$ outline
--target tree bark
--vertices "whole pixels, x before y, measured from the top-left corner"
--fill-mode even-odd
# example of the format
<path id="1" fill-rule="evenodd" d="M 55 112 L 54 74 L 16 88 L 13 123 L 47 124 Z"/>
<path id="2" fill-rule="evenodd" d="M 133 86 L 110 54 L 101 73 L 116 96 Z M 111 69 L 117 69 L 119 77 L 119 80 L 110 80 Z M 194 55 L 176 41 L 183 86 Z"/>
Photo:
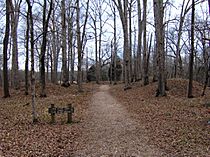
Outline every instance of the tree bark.
<path id="1" fill-rule="evenodd" d="M 141 11 L 141 4 L 140 0 L 137 0 L 138 16 L 138 38 L 137 53 L 137 81 L 142 79 L 142 65 L 141 67 L 142 61 L 140 60 L 142 60 L 141 56 L 142 50 L 142 26 Z"/>
<path id="2" fill-rule="evenodd" d="M 15 2 L 14 6 L 12 2 L 11 3 L 11 31 L 12 45 L 12 66 L 11 73 L 12 71 L 11 80 L 11 86 L 15 89 L 19 89 L 20 87 L 19 75 L 18 68 L 18 46 L 17 35 L 17 31 L 19 19 L 20 5 L 22 1 L 22 0 L 19 1 L 21 2 Z"/>
<path id="3" fill-rule="evenodd" d="M 53 0 L 51 0 L 50 5 L 49 11 L 47 16 L 47 20 L 46 17 L 46 2 L 47 4 L 46 0 L 44 0 L 43 13 L 43 33 L 41 49 L 40 62 L 40 76 L 41 88 L 40 97 L 44 97 L 48 96 L 46 94 L 45 88 L 46 88 L 45 69 L 45 57 L 47 42 L 47 37 L 49 21 L 50 17 L 53 7 Z"/>
<path id="4" fill-rule="evenodd" d="M 129 45 L 128 24 L 128 0 L 125 0 L 123 6 L 121 0 L 118 0 L 117 2 L 113 0 L 113 1 L 115 4 L 119 12 L 121 21 L 122 23 L 123 30 L 124 44 L 123 48 L 124 50 L 123 57 L 124 55 L 124 73 L 125 71 L 124 78 L 125 81 L 124 90 L 130 89 L 131 88 L 130 81 L 129 72 L 130 74 L 130 50 Z"/>
<path id="5" fill-rule="evenodd" d="M 114 5 L 114 13 L 113 11 L 114 15 L 114 85 L 118 84 L 117 83 L 117 75 L 116 77 L 117 73 L 116 67 L 117 55 L 117 39 L 116 24 L 116 10 Z"/>
<path id="6" fill-rule="evenodd" d="M 66 49 L 67 51 L 66 44 L 66 9 L 65 0 L 62 0 L 61 3 L 61 15 L 62 31 L 62 83 L 61 85 L 65 87 L 68 87 L 70 85 L 69 82 L 69 77 L 67 65 L 67 54 Z"/>
<path id="7" fill-rule="evenodd" d="M 83 29 L 83 31 L 81 35 L 80 28 L 80 9 L 79 0 L 76 1 L 77 7 L 76 5 L 77 11 L 76 19 L 77 31 L 77 42 L 78 58 L 78 72 L 77 77 L 78 91 L 80 92 L 84 91 L 82 89 L 82 68 L 81 70 L 82 64 L 82 56 L 83 46 L 85 35 L 86 26 L 88 17 L 89 5 L 89 0 L 87 2 L 87 6 L 86 11 L 84 24 Z"/>
<path id="8" fill-rule="evenodd" d="M 163 1 L 155 0 L 153 0 L 154 6 L 154 13 L 155 27 L 156 45 L 157 56 L 158 66 L 158 88 L 156 94 L 156 96 L 166 96 L 166 91 L 165 86 L 166 88 L 165 70 L 165 59 L 164 42 L 164 32 L 163 17 L 164 13 L 163 6 Z"/>
<path id="9" fill-rule="evenodd" d="M 38 120 L 36 111 L 35 102 L 35 79 L 34 62 L 34 27 L 33 20 L 32 7 L 30 3 L 30 0 L 26 0 L 26 1 L 28 5 L 28 9 L 29 19 L 27 20 L 30 20 L 30 38 L 31 54 L 31 92 L 32 100 L 31 98 L 32 103 L 31 101 L 32 107 L 32 119 L 33 123 L 36 123 Z"/>
<path id="10" fill-rule="evenodd" d="M 8 69 L 7 56 L 8 44 L 9 40 L 10 26 L 10 12 L 11 8 L 10 8 L 12 1 L 10 0 L 6 0 L 6 23 L 5 34 L 3 42 L 3 89 L 4 95 L 3 97 L 5 98 L 10 97 L 9 87 L 8 76 Z"/>
<path id="11" fill-rule="evenodd" d="M 146 39 L 147 41 L 146 36 L 147 34 L 146 33 L 147 29 L 146 31 L 146 25 L 147 21 L 146 16 L 147 4 L 147 0 L 143 0 L 143 47 L 144 45 L 143 54 L 143 72 L 144 70 L 143 77 L 143 83 L 144 85 L 148 85 L 149 84 L 148 69 L 147 64 L 148 66 L 147 61 L 147 52 L 148 54 L 147 49 L 147 43 Z"/>
<path id="12" fill-rule="evenodd" d="M 29 70 L 28 66 L 29 54 L 29 33 L 30 33 L 29 31 L 30 27 L 29 16 L 29 12 L 27 12 L 27 18 L 26 16 L 27 21 L 26 36 L 26 52 L 25 67 L 25 95 L 28 95 L 29 87 L 29 82 L 28 78 L 29 78 L 28 74 Z"/>
<path id="13" fill-rule="evenodd" d="M 57 47 L 59 41 L 57 39 L 56 34 L 56 30 L 55 15 L 55 11 L 54 2 L 53 4 L 52 19 L 52 43 L 51 41 L 52 45 L 52 65 L 51 69 L 52 69 L 51 75 L 52 81 L 53 84 L 57 84 L 57 67 L 58 59 L 57 55 L 58 51 L 57 52 L 58 47 L 58 45 Z"/>
<path id="14" fill-rule="evenodd" d="M 131 0 L 129 3 L 129 11 L 128 9 L 129 15 L 129 54 L 130 52 L 129 57 L 130 67 L 129 76 L 130 81 L 129 79 L 130 82 L 133 81 L 133 77 L 132 64 L 132 6 L 133 0 Z"/>
<path id="15" fill-rule="evenodd" d="M 192 8 L 191 23 L 191 51 L 189 61 L 189 78 L 188 91 L 188 95 L 187 93 L 188 98 L 193 98 L 192 90 L 193 86 L 193 72 L 194 56 L 194 29 L 195 25 L 194 27 L 195 23 L 195 4 L 194 0 L 192 0 Z"/>
<path id="16" fill-rule="evenodd" d="M 182 33 L 185 17 L 187 14 L 189 10 L 189 4 L 190 0 L 188 0 L 186 6 L 185 4 L 185 0 L 183 2 L 181 11 L 180 15 L 180 19 L 178 31 L 178 37 L 176 45 L 176 53 L 175 66 L 175 70 L 174 75 L 175 73 L 175 78 L 178 78 L 182 76 L 183 72 L 182 61 L 180 52 L 181 52 L 180 46 L 181 42 Z"/>

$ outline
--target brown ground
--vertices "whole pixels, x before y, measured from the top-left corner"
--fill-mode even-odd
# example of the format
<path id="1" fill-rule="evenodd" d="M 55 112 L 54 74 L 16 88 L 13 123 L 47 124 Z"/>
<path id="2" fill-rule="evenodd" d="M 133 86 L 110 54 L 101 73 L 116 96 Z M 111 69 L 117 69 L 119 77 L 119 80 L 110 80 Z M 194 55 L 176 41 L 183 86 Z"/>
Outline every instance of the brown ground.
<path id="1" fill-rule="evenodd" d="M 187 81 L 183 80 L 168 80 L 169 91 L 167 93 L 167 97 L 159 98 L 154 97 L 156 86 L 157 85 L 153 83 L 143 88 L 140 83 L 135 83 L 132 89 L 127 91 L 123 91 L 123 85 L 109 86 L 105 85 L 99 86 L 92 84 L 87 84 L 84 86 L 85 92 L 81 93 L 77 92 L 75 84 L 68 88 L 52 85 L 47 85 L 48 98 L 36 98 L 37 105 L 37 109 L 39 116 L 39 123 L 35 125 L 31 123 L 31 106 L 26 104 L 30 101 L 30 96 L 23 96 L 25 90 L 16 91 L 12 91 L 12 97 L 7 99 L 0 98 L 0 156 L 61 156 L 80 157 L 87 156 L 93 157 L 104 156 L 102 157 L 117 156 L 137 156 L 153 157 L 160 156 L 174 156 L 178 157 L 183 156 L 187 156 L 210 157 L 210 127 L 207 123 L 210 118 L 207 108 L 202 105 L 210 101 L 210 92 L 207 88 L 207 96 L 203 97 L 199 96 L 203 87 L 194 81 L 194 92 L 195 98 L 189 99 L 185 98 L 186 93 Z M 66 115 L 60 115 L 56 117 L 57 124 L 50 124 L 50 117 L 47 112 L 48 108 L 52 102 L 58 106 L 64 106 L 71 102 L 75 108 L 74 118 L 73 116 L 74 124 L 66 124 Z"/>
<path id="2" fill-rule="evenodd" d="M 184 156 L 195 157 L 193 156 L 206 157 L 210 157 L 210 125 L 207 124 L 207 121 L 210 120 L 210 113 L 208 113 L 209 109 L 203 104 L 210 104 L 210 90 L 207 88 L 206 96 L 202 97 L 200 96 L 202 92 L 202 86 L 198 83 L 194 81 L 193 95 L 196 97 L 191 99 L 186 98 L 186 94 L 188 81 L 186 80 L 175 80 L 171 79 L 173 80 L 168 80 L 169 91 L 167 91 L 167 97 L 157 98 L 155 95 L 156 83 L 152 83 L 147 86 L 142 86 L 141 83 L 135 83 L 132 89 L 127 91 L 123 91 L 123 85 L 118 85 L 112 88 L 111 92 L 113 96 L 117 98 L 121 104 L 122 103 L 134 120 L 138 121 L 145 129 L 146 134 L 150 138 L 148 143 L 154 145 L 161 150 L 163 150 L 167 155 L 165 156 L 178 156 L 176 157 Z"/>
<path id="3" fill-rule="evenodd" d="M 81 148 L 74 153 L 74 156 L 92 156 L 96 157 L 103 156 L 114 156 L 118 157 L 123 156 L 162 156 L 162 153 L 156 148 L 153 146 L 147 144 L 148 138 L 145 134 L 145 129 L 139 122 L 134 120 L 124 107 L 111 96 L 109 92 L 109 85 L 101 85 L 99 91 L 94 94 L 92 98 L 91 103 L 87 111 L 87 120 L 80 124 L 83 125 L 82 134 L 77 142 L 81 144 Z"/>
<path id="4" fill-rule="evenodd" d="M 30 96 L 24 96 L 24 90 L 22 87 L 20 91 L 11 91 L 11 98 L 4 99 L 0 97 L 0 156 L 11 157 L 16 157 L 23 156 L 21 157 L 34 156 L 70 156 L 75 148 L 75 144 L 74 142 L 77 137 L 80 136 L 80 122 L 82 122 L 85 117 L 83 115 L 88 107 L 89 99 L 94 91 L 97 87 L 91 84 L 85 85 L 84 88 L 85 89 L 83 93 L 77 93 L 77 85 L 72 85 L 68 88 L 65 88 L 58 85 L 47 84 L 47 98 L 41 98 L 37 95 L 36 100 L 36 107 L 39 117 L 39 123 L 35 125 L 31 123 L 32 118 L 31 115 L 31 104 L 27 105 L 31 100 Z M 67 119 L 65 115 L 60 115 L 56 116 L 56 124 L 50 124 L 50 117 L 48 113 L 48 108 L 52 102 L 58 107 L 65 107 L 67 103 L 72 103 L 75 108 L 75 112 L 73 117 L 74 123 L 72 124 L 66 124 Z M 37 94 L 40 89 L 37 87 Z"/>

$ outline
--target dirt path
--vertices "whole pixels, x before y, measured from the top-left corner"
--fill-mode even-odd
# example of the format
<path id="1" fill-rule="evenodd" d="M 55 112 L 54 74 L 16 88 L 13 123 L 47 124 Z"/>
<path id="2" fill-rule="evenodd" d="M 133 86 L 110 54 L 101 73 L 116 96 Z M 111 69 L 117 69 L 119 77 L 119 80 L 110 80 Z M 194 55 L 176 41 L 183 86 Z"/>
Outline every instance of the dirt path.
<path id="1" fill-rule="evenodd" d="M 156 149 L 151 146 L 147 145 L 147 137 L 145 136 L 144 129 L 135 120 L 131 119 L 128 113 L 124 107 L 120 104 L 108 93 L 109 87 L 108 85 L 102 85 L 99 91 L 94 94 L 91 102 L 92 102 L 88 110 L 87 114 L 88 116 L 87 121 L 80 123 L 83 127 L 83 131 L 82 135 L 77 142 L 81 145 L 81 149 L 76 151 L 73 156 L 84 156 L 97 157 L 101 156 L 105 157 L 112 156 L 116 157 L 121 156 L 134 156 L 143 157 L 162 156 L 159 150 Z"/>

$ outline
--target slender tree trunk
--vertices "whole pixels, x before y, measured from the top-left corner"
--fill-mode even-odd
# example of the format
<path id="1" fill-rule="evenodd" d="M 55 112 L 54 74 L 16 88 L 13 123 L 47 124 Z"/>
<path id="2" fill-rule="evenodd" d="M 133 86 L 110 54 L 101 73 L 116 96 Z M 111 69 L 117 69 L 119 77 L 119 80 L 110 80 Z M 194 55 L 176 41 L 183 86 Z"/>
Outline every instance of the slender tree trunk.
<path id="1" fill-rule="evenodd" d="M 32 104 L 32 117 L 33 123 L 36 123 L 38 121 L 35 105 L 35 78 L 34 63 L 34 31 L 33 20 L 32 7 L 30 3 L 30 0 L 26 0 L 26 1 L 28 5 L 29 19 L 27 20 L 30 20 L 30 38 L 31 54 L 31 88 Z"/>
<path id="2" fill-rule="evenodd" d="M 81 55 L 82 51 L 82 46 L 80 32 L 80 11 L 79 0 L 77 0 L 77 16 L 76 20 L 77 28 L 77 41 L 78 57 L 78 66 L 77 79 L 78 87 L 78 91 L 80 92 L 84 91 L 82 89 L 82 74 L 81 68 L 82 64 L 81 66 L 82 58 L 81 60 L 82 53 Z"/>
<path id="3" fill-rule="evenodd" d="M 155 23 L 155 27 L 156 45 L 157 56 L 158 66 L 158 87 L 157 91 L 156 96 L 164 96 L 166 95 L 166 91 L 165 86 L 166 88 L 165 70 L 165 59 L 164 42 L 164 32 L 163 17 L 164 13 L 163 6 L 163 1 L 155 0 L 153 0 L 154 4 L 154 11 Z"/>
<path id="4" fill-rule="evenodd" d="M 123 29 L 124 45 L 123 47 L 124 51 L 123 56 L 124 60 L 123 65 L 124 63 L 124 82 L 125 80 L 124 90 L 130 89 L 131 88 L 130 81 L 130 76 L 129 78 L 130 70 L 130 54 L 129 39 L 128 22 L 128 0 L 125 0 L 123 4 L 122 4 L 121 0 L 118 0 L 117 2 L 113 0 L 113 1 L 117 7 L 120 15 L 120 17 L 122 24 Z"/>
<path id="5" fill-rule="evenodd" d="M 202 40 L 203 54 L 204 63 L 205 71 L 204 85 L 203 90 L 201 96 L 204 96 L 205 95 L 205 91 L 208 84 L 209 76 L 210 69 L 208 68 L 210 68 L 208 64 L 209 64 L 208 61 L 208 53 L 206 49 L 205 40 L 204 41 L 205 37 L 205 31 L 202 33 L 201 34 Z"/>
<path id="6" fill-rule="evenodd" d="M 192 0 L 192 9 L 191 24 L 191 51 L 189 61 L 189 77 L 188 92 L 188 98 L 192 98 L 193 96 L 192 92 L 193 84 L 193 72 L 194 56 L 194 33 L 195 17 L 195 4 L 194 0 Z"/>
<path id="7" fill-rule="evenodd" d="M 47 42 L 47 37 L 49 21 L 50 17 L 53 7 L 53 0 L 51 0 L 50 5 L 49 11 L 47 16 L 47 20 L 46 17 L 46 2 L 47 4 L 46 0 L 44 0 L 43 13 L 43 35 L 41 48 L 40 63 L 40 74 L 41 90 L 40 97 L 44 97 L 48 96 L 46 94 L 45 87 L 46 89 L 45 71 L 45 57 Z"/>
<path id="8" fill-rule="evenodd" d="M 67 54 L 66 49 L 67 51 L 66 44 L 66 38 L 67 40 L 66 35 L 66 9 L 65 0 L 62 0 L 61 3 L 61 10 L 62 8 L 61 15 L 62 13 L 61 17 L 62 21 L 61 19 L 62 27 L 62 86 L 67 87 L 69 86 L 69 77 L 67 65 Z"/>
<path id="9" fill-rule="evenodd" d="M 74 69 L 75 55 L 75 49 L 76 48 L 72 47 L 71 54 L 71 78 L 70 79 L 72 84 L 74 80 Z"/>
<path id="10" fill-rule="evenodd" d="M 19 77 L 18 70 L 18 48 L 17 35 L 17 31 L 19 19 L 19 11 L 21 2 L 20 0 L 19 5 L 17 2 L 14 6 L 11 2 L 11 32 L 12 44 L 13 42 L 12 47 L 12 65 L 11 86 L 15 89 L 19 89 L 20 87 Z"/>
<path id="11" fill-rule="evenodd" d="M 98 69 L 99 67 L 98 71 L 99 75 L 99 81 L 101 81 L 101 67 L 102 57 L 101 59 L 102 47 L 101 49 L 102 45 L 102 33 L 103 29 L 102 22 L 103 18 L 102 20 L 102 13 L 101 15 L 102 7 L 100 3 L 99 9 L 100 7 L 99 16 L 99 31 L 100 29 L 99 33 L 100 31 L 99 36 L 99 56 L 98 54 L 99 58 L 99 64 Z"/>
<path id="12" fill-rule="evenodd" d="M 137 42 L 136 35 L 136 29 L 134 25 L 134 38 L 133 51 L 134 67 L 133 72 L 133 78 L 135 83 L 137 80 L 137 54 L 136 51 L 137 53 L 136 48 L 136 40 Z"/>
<path id="13" fill-rule="evenodd" d="M 77 41 L 78 57 L 78 70 L 77 79 L 78 87 L 78 91 L 80 92 L 84 91 L 82 89 L 82 73 L 81 69 L 82 65 L 82 56 L 83 46 L 85 35 L 86 26 L 88 18 L 89 4 L 89 0 L 87 2 L 87 6 L 85 15 L 85 19 L 83 27 L 83 31 L 82 34 L 81 34 L 80 29 L 80 11 L 79 0 L 76 1 L 77 7 L 76 5 L 77 11 L 76 19 L 77 31 Z M 82 35 L 82 37 L 80 36 L 81 35 Z"/>
<path id="14" fill-rule="evenodd" d="M 10 24 L 10 6 L 12 2 L 11 0 L 6 0 L 6 23 L 5 34 L 3 42 L 3 89 L 4 95 L 3 97 L 5 98 L 10 97 L 9 87 L 8 76 L 8 69 L 7 56 L 8 44 L 9 40 Z"/>
<path id="15" fill-rule="evenodd" d="M 95 31 L 94 29 L 95 41 L 95 53 L 96 67 L 95 73 L 96 77 L 96 83 L 99 84 L 99 61 L 98 57 L 99 59 L 98 54 L 98 47 L 97 32 L 96 24 L 96 20 L 95 18 L 94 23 Z"/>
<path id="16" fill-rule="evenodd" d="M 125 64 L 125 86 L 124 90 L 130 89 L 131 88 L 130 83 L 130 63 L 131 65 L 130 60 L 130 50 L 129 41 L 128 36 L 129 38 L 128 31 L 128 17 L 127 13 L 128 5 L 128 0 L 125 0 L 124 3 L 124 25 L 123 30 L 124 34 L 123 32 L 124 36 L 124 50 L 125 56 L 124 60 Z"/>
<path id="17" fill-rule="evenodd" d="M 153 58 L 153 77 L 152 81 L 155 82 L 157 81 L 157 53 L 156 46 L 154 47 Z M 156 41 L 154 39 L 154 45 L 156 45 Z"/>
<path id="18" fill-rule="evenodd" d="M 68 61 L 68 73 L 70 70 L 70 74 L 69 77 L 70 83 L 73 83 L 72 77 L 71 66 L 72 65 L 73 49 L 74 48 L 73 45 L 73 20 L 74 10 L 71 10 L 71 8 L 69 8 L 69 12 L 68 25 L 68 58 L 69 56 Z M 73 61 L 74 63 L 74 60 Z"/>
<path id="19" fill-rule="evenodd" d="M 27 20 L 26 37 L 26 53 L 25 68 L 25 95 L 28 95 L 29 86 L 29 82 L 28 77 L 29 79 L 28 72 L 29 72 L 28 67 L 29 53 L 29 33 L 30 33 L 29 31 L 30 27 L 29 16 L 29 12 L 27 12 L 27 18 L 26 16 Z"/>
<path id="20" fill-rule="evenodd" d="M 50 55 L 50 49 L 49 42 L 46 50 L 47 52 L 46 68 L 47 69 L 46 76 L 46 81 L 49 82 L 49 69 Z"/>
<path id="21" fill-rule="evenodd" d="M 85 76 L 86 82 L 88 82 L 87 78 L 88 74 L 88 69 L 89 65 L 88 58 L 88 47 L 86 50 L 86 78 Z"/>
<path id="22" fill-rule="evenodd" d="M 147 63 L 147 48 L 146 33 L 147 29 L 146 31 L 146 25 L 147 21 L 146 17 L 147 1 L 148 0 L 143 0 L 143 9 L 144 7 L 143 12 L 143 47 L 144 45 L 143 54 L 143 68 L 144 66 L 143 71 L 144 71 L 143 78 L 143 83 L 144 85 L 148 85 L 149 83 L 148 71 L 147 68 L 148 70 Z"/>
<path id="23" fill-rule="evenodd" d="M 129 79 L 130 83 L 133 79 L 132 64 L 132 6 L 133 0 L 131 0 L 129 4 L 129 11 L 128 9 L 129 13 L 129 54 L 130 52 L 129 57 L 130 67 L 129 76 L 130 81 Z"/>
<path id="24" fill-rule="evenodd" d="M 137 0 L 138 14 L 138 38 L 137 53 L 137 80 L 141 80 L 142 78 L 142 65 L 141 67 L 142 62 L 141 59 L 142 61 L 141 57 L 142 47 L 142 26 L 141 11 L 141 4 L 140 0 Z"/>
<path id="25" fill-rule="evenodd" d="M 176 52 L 175 67 L 175 78 L 178 78 L 182 76 L 183 74 L 183 69 L 182 64 L 181 53 L 180 55 L 181 50 L 180 47 L 182 34 L 184 22 L 186 16 L 188 11 L 189 11 L 189 4 L 190 0 L 187 0 L 187 2 L 185 5 L 186 0 L 184 0 L 182 6 L 181 12 L 180 15 L 180 19 L 178 33 L 178 37 L 176 47 Z"/>
<path id="26" fill-rule="evenodd" d="M 118 84 L 117 83 L 117 75 L 116 77 L 117 73 L 116 67 L 117 55 L 117 40 L 116 25 L 116 10 L 114 5 L 114 85 Z"/>
<path id="27" fill-rule="evenodd" d="M 111 41 L 111 56 L 110 69 L 109 73 L 110 71 L 110 84 L 112 84 L 113 78 L 113 44 Z"/>
<path id="28" fill-rule="evenodd" d="M 56 67 L 57 61 L 57 50 L 56 45 L 59 43 L 56 43 L 56 32 L 55 19 L 55 15 L 54 2 L 53 4 L 52 19 L 52 68 L 51 66 L 52 72 L 51 71 L 52 78 L 52 82 L 53 84 L 57 84 L 57 65 Z"/>

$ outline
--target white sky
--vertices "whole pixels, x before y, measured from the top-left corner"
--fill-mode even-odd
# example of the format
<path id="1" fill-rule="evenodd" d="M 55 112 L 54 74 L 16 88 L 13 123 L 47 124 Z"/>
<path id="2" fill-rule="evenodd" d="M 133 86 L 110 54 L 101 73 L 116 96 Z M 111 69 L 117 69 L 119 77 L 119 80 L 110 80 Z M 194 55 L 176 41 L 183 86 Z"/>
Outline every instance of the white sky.
<path id="1" fill-rule="evenodd" d="M 171 19 L 178 15 L 179 18 L 180 10 L 181 10 L 180 5 L 181 5 L 183 1 L 181 0 L 170 0 L 171 3 L 172 1 L 173 7 L 167 7 L 168 8 L 167 11 L 166 9 L 167 13 L 169 8 L 171 8 L 172 13 L 171 15 Z M 149 20 L 152 24 L 154 20 L 153 17 L 153 7 L 152 9 L 153 2 L 152 0 L 148 0 L 148 8 L 147 6 L 148 12 L 148 22 Z M 201 8 L 203 8 L 204 11 L 208 11 L 208 2 L 206 1 L 196 6 L 196 13 L 202 16 L 201 12 Z M 117 33 L 120 37 L 121 35 L 120 42 L 123 43 L 122 32 L 122 25 L 118 15 L 117 26 Z M 94 40 L 91 40 L 90 42 L 89 40 L 87 44 L 89 52 L 89 57 L 91 52 L 94 54 Z M 25 59 L 22 58 L 25 58 L 20 56 L 19 61 L 19 65 L 20 69 L 24 69 L 24 65 Z M 113 37 L 113 33 L 106 33 L 106 34 L 102 40 L 108 40 L 110 41 Z M 134 13 L 135 16 L 133 20 L 133 28 L 135 24 L 136 30 L 137 28 L 137 13 Z M 4 28 L 4 22 L 5 24 L 4 18 L 0 18 L 0 22 L 2 25 L 0 26 L 0 30 L 3 30 Z M 107 24 L 104 28 L 104 30 L 106 30 L 109 32 L 113 32 L 113 29 Z M 3 35 L 0 31 L 0 38 L 1 42 L 0 47 L 0 53 L 2 53 L 2 43 Z M 153 27 L 148 25 L 147 27 L 147 31 L 150 32 L 150 31 L 154 31 L 154 29 Z M 113 22 L 111 18 L 108 22 L 109 24 L 113 24 Z M 19 52 L 21 53 L 19 54 L 24 53 L 24 49 L 20 49 Z M 2 14 L 2 12 L 0 12 L 0 17 L 3 17 Z M 107 7 L 107 11 L 109 12 L 110 11 Z M 175 24 L 170 25 L 173 27 L 174 25 Z M 9 65 L 11 64 L 9 61 Z M 189 14 L 191 12 L 190 10 Z M 209 16 L 209 15 L 210 14 L 206 15 Z M 18 47 L 21 48 L 21 46 Z M 37 66 L 36 70 L 38 68 Z M 2 3 L 1 1 L 0 3 Z M 20 29 L 22 29 L 21 27 Z M 122 47 L 122 44 L 121 45 Z M 94 55 L 93 56 L 94 58 Z"/>

